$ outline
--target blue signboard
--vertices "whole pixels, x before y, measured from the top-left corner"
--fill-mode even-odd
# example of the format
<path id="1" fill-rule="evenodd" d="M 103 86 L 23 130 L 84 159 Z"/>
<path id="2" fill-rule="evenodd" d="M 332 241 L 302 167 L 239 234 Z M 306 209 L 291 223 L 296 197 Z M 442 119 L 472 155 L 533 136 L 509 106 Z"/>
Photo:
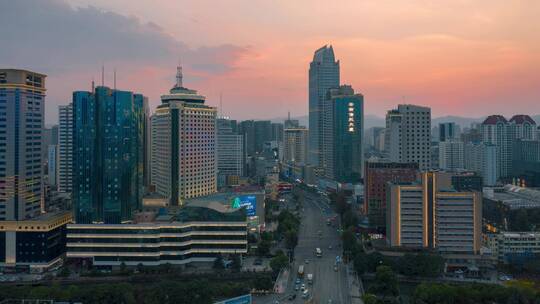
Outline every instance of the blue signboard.
<path id="1" fill-rule="evenodd" d="M 249 216 L 256 216 L 256 196 L 254 195 L 242 195 L 244 196 L 239 196 L 233 199 L 232 202 L 232 209 L 236 209 L 244 207 L 246 208 L 246 215 Z"/>
<path id="2" fill-rule="evenodd" d="M 238 296 L 240 297 L 233 298 L 219 302 L 215 303 L 216 304 L 252 304 L 252 299 L 251 294 L 247 294 L 249 295 Z"/>

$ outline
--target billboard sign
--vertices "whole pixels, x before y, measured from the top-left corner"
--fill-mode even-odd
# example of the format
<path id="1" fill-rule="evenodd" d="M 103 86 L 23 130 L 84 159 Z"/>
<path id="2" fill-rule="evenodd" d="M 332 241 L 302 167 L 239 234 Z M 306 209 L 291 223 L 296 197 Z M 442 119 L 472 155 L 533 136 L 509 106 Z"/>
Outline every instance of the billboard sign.
<path id="1" fill-rule="evenodd" d="M 216 304 L 250 304 L 252 303 L 252 299 L 251 294 L 247 294 L 249 295 L 238 296 L 240 297 L 233 298 L 219 302 L 215 303 Z"/>
<path id="2" fill-rule="evenodd" d="M 232 202 L 232 209 L 236 209 L 244 207 L 246 208 L 246 215 L 249 216 L 256 216 L 256 196 L 254 195 L 241 195 L 243 196 L 238 196 L 233 199 Z"/>

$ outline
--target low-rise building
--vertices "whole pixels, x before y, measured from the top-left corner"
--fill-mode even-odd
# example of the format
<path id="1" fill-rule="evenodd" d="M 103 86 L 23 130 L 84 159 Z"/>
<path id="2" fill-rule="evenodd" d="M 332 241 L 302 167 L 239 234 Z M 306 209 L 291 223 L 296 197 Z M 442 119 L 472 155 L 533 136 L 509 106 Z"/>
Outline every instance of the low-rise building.
<path id="1" fill-rule="evenodd" d="M 540 255 L 540 232 L 504 232 L 496 234 L 489 234 L 487 238 L 487 244 L 497 258 L 499 262 L 511 264 L 521 264 L 528 260 L 536 258 Z"/>
<path id="2" fill-rule="evenodd" d="M 30 220 L 14 221 L 0 221 L 0 270 L 5 269 L 16 269 L 21 271 L 40 272 L 44 271 L 61 263 L 66 250 L 66 225 L 72 221 L 72 213 L 63 211 L 46 213 Z"/>
<path id="3" fill-rule="evenodd" d="M 67 257 L 71 259 L 91 260 L 94 266 L 119 266 L 123 264 L 129 266 L 135 266 L 141 264 L 147 266 L 156 266 L 162 264 L 183 265 L 191 263 L 212 263 L 219 255 L 234 255 L 247 253 L 247 232 L 249 208 L 242 208 L 241 203 L 229 206 L 216 202 L 187 202 L 182 208 L 174 207 L 153 209 L 144 211 L 135 215 L 133 223 L 125 224 L 68 224 L 67 247 Z"/>

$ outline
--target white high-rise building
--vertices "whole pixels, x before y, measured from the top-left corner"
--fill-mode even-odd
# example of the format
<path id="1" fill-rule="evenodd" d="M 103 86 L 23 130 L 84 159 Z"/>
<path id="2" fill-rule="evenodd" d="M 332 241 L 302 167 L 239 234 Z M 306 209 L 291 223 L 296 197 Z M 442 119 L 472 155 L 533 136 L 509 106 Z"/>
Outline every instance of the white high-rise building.
<path id="1" fill-rule="evenodd" d="M 284 142 L 283 155 L 283 160 L 285 163 L 306 164 L 308 155 L 308 130 L 304 127 L 293 127 L 284 129 L 283 144 Z"/>
<path id="2" fill-rule="evenodd" d="M 468 143 L 464 145 L 464 162 L 464 168 L 477 173 L 482 176 L 484 185 L 489 186 L 495 185 L 497 181 L 497 148 L 494 144 L 478 143 Z"/>
<path id="3" fill-rule="evenodd" d="M 73 144 L 73 108 L 72 103 L 68 105 L 63 105 L 59 106 L 59 115 L 58 138 L 58 160 L 57 173 L 58 191 L 64 193 L 70 193 L 72 189 Z"/>
<path id="4" fill-rule="evenodd" d="M 42 156 L 42 149 L 47 149 L 43 146 L 42 139 L 44 122 L 45 88 L 45 81 L 46 75 L 25 70 L 7 69 L 0 69 L 0 204 L 0 220 L 24 220 L 38 216 L 41 212 L 43 179 Z"/>
<path id="5" fill-rule="evenodd" d="M 397 109 L 389 110 L 386 116 L 385 151 L 390 161 L 404 163 L 418 163 L 420 170 L 426 170 L 430 168 L 431 160 L 431 108 L 413 105 L 404 104 L 398 105 Z"/>
<path id="6" fill-rule="evenodd" d="M 447 140 L 439 142 L 439 168 L 444 170 L 448 170 L 452 171 L 464 168 L 464 146 L 463 142 L 455 140 Z"/>
<path id="7" fill-rule="evenodd" d="M 152 146 L 151 167 L 152 173 L 151 178 L 157 192 L 170 200 L 170 205 L 182 205 L 184 200 L 189 198 L 207 195 L 217 191 L 216 120 L 217 112 L 216 108 L 205 105 L 205 97 L 197 93 L 197 91 L 185 88 L 182 84 L 182 68 L 178 67 L 176 85 L 171 89 L 169 94 L 161 96 L 162 104 L 158 106 L 151 120 Z"/>
<path id="8" fill-rule="evenodd" d="M 219 118 L 217 121 L 217 162 L 218 184 L 220 186 L 224 186 L 230 184 L 235 184 L 232 180 L 236 180 L 243 175 L 245 157 L 244 152 L 244 137 L 233 132 L 230 119 L 224 118 Z"/>
<path id="9" fill-rule="evenodd" d="M 511 127 L 507 120 L 502 115 L 493 115 L 486 118 L 482 124 L 482 141 L 487 144 L 495 145 L 497 150 L 496 155 L 497 159 L 496 164 L 496 178 L 507 177 L 510 173 L 512 158 L 511 160 L 512 131 Z"/>

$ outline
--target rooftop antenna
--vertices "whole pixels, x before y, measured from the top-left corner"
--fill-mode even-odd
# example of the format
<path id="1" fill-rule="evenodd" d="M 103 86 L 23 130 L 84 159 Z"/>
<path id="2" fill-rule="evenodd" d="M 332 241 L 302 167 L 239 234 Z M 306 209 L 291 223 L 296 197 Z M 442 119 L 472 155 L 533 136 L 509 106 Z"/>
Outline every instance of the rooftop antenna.
<path id="1" fill-rule="evenodd" d="M 290 111 L 288 111 L 288 118 L 289 122 L 291 119 L 290 115 Z"/>
<path id="2" fill-rule="evenodd" d="M 179 62 L 177 68 L 176 83 L 176 87 L 183 87 L 183 76 L 181 62 L 179 58 Z"/>
<path id="3" fill-rule="evenodd" d="M 94 92 L 95 90 L 95 84 L 94 77 L 92 77 L 91 88 L 91 92 Z"/>
<path id="4" fill-rule="evenodd" d="M 223 118 L 223 112 L 222 97 L 222 92 L 220 92 L 220 104 L 219 109 L 220 107 L 219 111 L 220 109 L 220 117 Z"/>
<path id="5" fill-rule="evenodd" d="M 116 68 L 114 68 L 113 76 L 113 80 L 114 90 L 116 90 Z"/>
<path id="6" fill-rule="evenodd" d="M 104 64 L 102 64 L 102 69 L 101 78 L 102 86 L 104 86 Z"/>

